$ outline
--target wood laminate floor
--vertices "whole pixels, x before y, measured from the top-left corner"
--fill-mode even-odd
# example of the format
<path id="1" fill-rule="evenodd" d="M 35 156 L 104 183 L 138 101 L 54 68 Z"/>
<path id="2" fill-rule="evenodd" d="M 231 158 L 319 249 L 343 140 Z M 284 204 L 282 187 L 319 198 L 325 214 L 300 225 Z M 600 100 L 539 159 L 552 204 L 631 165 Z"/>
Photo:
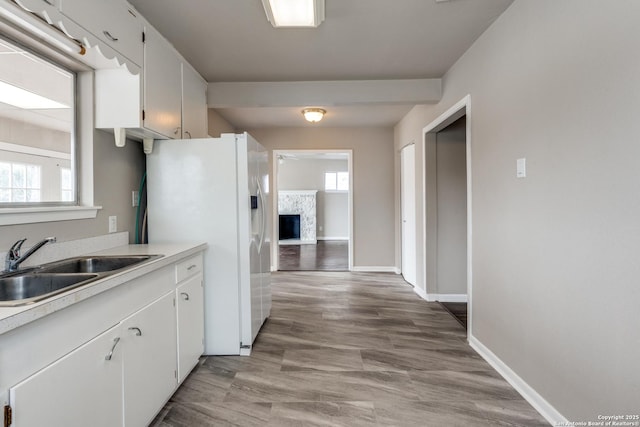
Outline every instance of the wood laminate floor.
<path id="1" fill-rule="evenodd" d="M 348 271 L 348 241 L 320 241 L 315 244 L 291 245 L 279 245 L 279 261 L 278 268 L 282 271 Z"/>
<path id="2" fill-rule="evenodd" d="M 467 303 L 463 302 L 441 302 L 440 305 L 456 319 L 466 330 L 467 328 L 467 321 L 468 317 L 467 312 Z"/>
<path id="3" fill-rule="evenodd" d="M 271 315 L 258 335 L 251 356 L 204 357 L 154 421 L 153 427 L 184 426 L 421 426 L 545 426 L 549 425 L 512 387 L 468 346 L 465 329 L 439 305 L 421 300 L 399 276 L 391 274 L 320 272 L 280 272 L 272 274 L 273 304 Z"/>

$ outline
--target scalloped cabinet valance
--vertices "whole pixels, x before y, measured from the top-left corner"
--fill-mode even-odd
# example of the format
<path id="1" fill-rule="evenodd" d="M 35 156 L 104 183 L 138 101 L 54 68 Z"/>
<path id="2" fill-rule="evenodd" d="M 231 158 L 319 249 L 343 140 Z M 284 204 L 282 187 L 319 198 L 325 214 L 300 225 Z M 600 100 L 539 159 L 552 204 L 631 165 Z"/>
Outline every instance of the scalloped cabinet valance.
<path id="1" fill-rule="evenodd" d="M 3 7 L 10 7 L 14 3 L 32 16 L 22 16 L 25 21 L 30 21 L 31 27 L 37 29 L 47 23 L 62 35 L 66 35 L 71 43 L 75 42 L 83 48 L 80 52 L 74 55 L 78 60 L 95 69 L 109 69 L 126 67 L 131 74 L 140 74 L 143 61 L 143 46 L 142 35 L 144 28 L 144 22 L 136 10 L 124 1 L 118 0 L 18 0 L 8 1 L 4 0 Z"/>
<path id="2" fill-rule="evenodd" d="M 0 0 L 0 11 L 3 18 L 15 18 L 13 23 L 22 26 L 25 32 L 32 32 L 35 37 L 56 41 L 59 46 L 71 46 L 67 49 L 75 59 L 95 69 L 95 124 L 97 128 L 113 130 L 116 146 L 124 146 L 126 138 L 142 139 L 145 153 L 151 153 L 154 139 L 192 138 L 207 137 L 206 82 L 182 57 L 167 40 L 144 19 L 135 9 L 124 0 Z"/>

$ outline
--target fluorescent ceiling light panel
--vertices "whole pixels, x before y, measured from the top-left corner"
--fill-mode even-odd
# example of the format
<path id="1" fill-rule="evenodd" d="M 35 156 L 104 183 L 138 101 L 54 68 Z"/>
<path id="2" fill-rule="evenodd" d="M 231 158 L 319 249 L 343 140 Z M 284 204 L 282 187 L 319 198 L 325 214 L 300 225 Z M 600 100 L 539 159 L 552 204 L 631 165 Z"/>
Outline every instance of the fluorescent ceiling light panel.
<path id="1" fill-rule="evenodd" d="M 14 106 L 23 109 L 33 110 L 36 109 L 66 109 L 70 107 L 37 94 L 9 84 L 2 81 L 0 81 L 0 102 Z"/>
<path id="2" fill-rule="evenodd" d="M 262 0 L 268 19 L 274 27 L 317 27 L 324 19 L 324 0 Z"/>

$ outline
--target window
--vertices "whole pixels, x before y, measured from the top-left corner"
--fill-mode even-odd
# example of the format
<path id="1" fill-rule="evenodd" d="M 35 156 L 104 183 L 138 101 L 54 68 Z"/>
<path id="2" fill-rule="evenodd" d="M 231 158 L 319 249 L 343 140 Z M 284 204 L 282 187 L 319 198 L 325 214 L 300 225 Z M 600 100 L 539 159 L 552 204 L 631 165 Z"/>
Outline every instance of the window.
<path id="1" fill-rule="evenodd" d="M 325 172 L 325 191 L 349 191 L 349 172 Z"/>
<path id="2" fill-rule="evenodd" d="M 69 168 L 60 168 L 60 182 L 61 196 L 61 200 L 66 202 L 73 201 L 73 185 L 71 169 Z"/>
<path id="3" fill-rule="evenodd" d="M 39 202 L 41 199 L 41 167 L 38 165 L 14 163 L 0 162 L 0 203 L 26 203 Z"/>
<path id="4" fill-rule="evenodd" d="M 0 69 L 0 141 L 0 207 L 52 205 L 68 205 L 77 203 L 74 190 L 76 186 L 75 169 L 75 120 L 76 74 L 17 44 L 0 38 L 0 55 L 2 62 Z"/>

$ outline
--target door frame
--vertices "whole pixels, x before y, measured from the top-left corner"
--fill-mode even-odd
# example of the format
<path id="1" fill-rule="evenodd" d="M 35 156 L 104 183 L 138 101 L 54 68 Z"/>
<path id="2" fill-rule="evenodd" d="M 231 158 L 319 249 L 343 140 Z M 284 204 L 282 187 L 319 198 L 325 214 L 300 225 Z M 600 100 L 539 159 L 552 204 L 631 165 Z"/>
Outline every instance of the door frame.
<path id="1" fill-rule="evenodd" d="M 467 324 L 467 336 L 472 337 L 473 283 L 472 256 L 473 255 L 472 246 L 472 169 L 471 102 L 471 95 L 467 95 L 422 129 L 422 143 L 423 153 L 426 153 L 427 142 L 435 142 L 437 133 L 462 117 L 466 117 L 465 141 L 466 153 L 466 181 L 467 187 L 466 191 L 467 207 L 467 302 L 468 319 Z M 429 268 L 427 246 L 427 209 L 426 197 L 424 194 L 422 199 L 423 207 L 423 240 L 425 295 L 427 300 L 433 300 L 427 291 L 429 285 L 427 272 Z M 426 191 L 426 155 L 422 155 L 422 178 L 425 191 Z"/>
<path id="2" fill-rule="evenodd" d="M 279 267 L 279 239 L 276 237 L 279 236 L 278 203 L 278 169 L 279 167 L 278 156 L 285 155 L 306 154 L 327 154 L 338 153 L 347 155 L 349 179 L 348 206 L 348 271 L 353 271 L 353 256 L 354 252 L 353 235 L 354 226 L 353 201 L 353 150 L 349 149 L 282 149 L 282 150 L 272 150 L 272 173 L 273 181 L 272 186 L 273 190 L 272 201 L 272 234 L 271 247 L 272 271 L 278 271 Z"/>
<path id="3" fill-rule="evenodd" d="M 413 224 L 414 232 L 417 229 L 417 218 L 415 209 L 417 201 L 415 191 L 415 178 L 416 170 L 415 165 L 416 145 L 414 140 L 400 148 L 400 231 L 401 237 L 400 254 L 400 272 L 406 282 L 410 284 L 415 288 L 417 283 L 417 243 L 414 233 L 413 246 L 413 256 L 409 257 L 405 253 L 405 241 L 406 237 L 405 228 L 405 223 L 406 211 L 405 213 L 406 192 L 404 186 L 406 185 L 404 177 L 405 173 L 405 164 L 412 162 L 413 172 L 413 181 L 411 184 L 413 187 Z M 408 258 L 413 264 L 412 268 L 413 272 L 413 276 L 408 278 L 413 280 L 413 282 L 407 279 L 405 272 L 405 268 Z M 407 149 L 412 146 L 413 154 L 408 163 L 405 159 L 405 149 Z"/>

